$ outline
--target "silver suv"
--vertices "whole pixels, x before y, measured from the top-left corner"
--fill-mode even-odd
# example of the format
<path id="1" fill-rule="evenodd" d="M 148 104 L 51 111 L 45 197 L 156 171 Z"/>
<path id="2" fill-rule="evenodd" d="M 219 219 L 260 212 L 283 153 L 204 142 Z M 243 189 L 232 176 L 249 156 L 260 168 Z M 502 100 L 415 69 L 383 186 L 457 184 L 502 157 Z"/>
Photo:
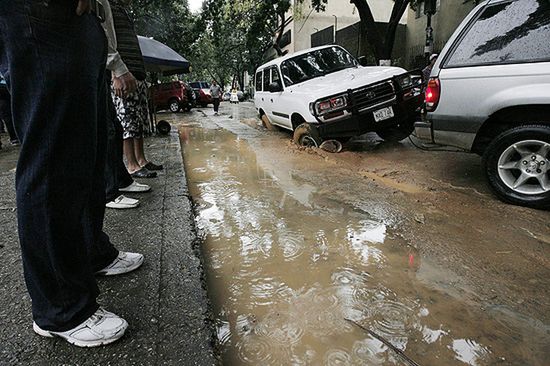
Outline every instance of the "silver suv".
<path id="1" fill-rule="evenodd" d="M 426 108 L 428 112 L 425 121 L 415 123 L 416 136 L 422 139 L 439 144 L 455 146 L 482 155 L 485 173 L 492 189 L 499 198 L 510 203 L 538 208 L 550 208 L 550 0 L 489 0 L 476 7 L 459 26 L 444 48 L 432 71 L 426 92 Z"/>

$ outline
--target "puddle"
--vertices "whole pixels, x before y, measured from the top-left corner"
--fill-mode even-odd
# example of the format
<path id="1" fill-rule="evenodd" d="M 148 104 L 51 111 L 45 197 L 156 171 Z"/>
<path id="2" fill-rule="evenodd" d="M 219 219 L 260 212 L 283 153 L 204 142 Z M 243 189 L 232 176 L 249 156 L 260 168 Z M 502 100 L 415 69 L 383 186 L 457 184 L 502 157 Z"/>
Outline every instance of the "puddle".
<path id="1" fill-rule="evenodd" d="M 347 204 L 330 195 L 331 171 L 325 172 L 325 180 L 317 185 L 299 178 L 290 162 L 274 160 L 275 164 L 265 164 L 247 142 L 224 130 L 195 127 L 182 127 L 181 134 L 190 191 L 197 205 L 197 224 L 206 237 L 203 245 L 209 292 L 216 316 L 218 339 L 222 347 L 224 365 L 407 365 L 383 343 L 346 319 L 352 320 L 390 342 L 421 365 L 543 365 L 548 359 L 549 329 L 543 325 L 537 330 L 525 323 L 511 320 L 503 311 L 484 311 L 480 304 L 472 304 L 438 289 L 419 277 L 419 273 L 432 272 L 416 250 L 401 239 L 392 222 L 377 211 Z"/>

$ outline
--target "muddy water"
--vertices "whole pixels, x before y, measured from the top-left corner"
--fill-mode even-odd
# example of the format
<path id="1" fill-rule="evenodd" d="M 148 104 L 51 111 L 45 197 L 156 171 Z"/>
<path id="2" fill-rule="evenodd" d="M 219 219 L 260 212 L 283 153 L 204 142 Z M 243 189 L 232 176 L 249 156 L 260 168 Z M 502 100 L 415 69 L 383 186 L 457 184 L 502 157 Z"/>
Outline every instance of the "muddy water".
<path id="1" fill-rule="evenodd" d="M 224 130 L 196 126 L 182 128 L 182 141 L 190 190 L 197 205 L 198 225 L 205 235 L 203 247 L 210 295 L 217 319 L 217 331 L 225 365 L 408 365 L 382 342 L 348 320 L 352 320 L 390 342 L 421 365 L 544 365 L 549 331 L 543 325 L 505 316 L 497 309 L 483 309 L 480 304 L 466 303 L 429 283 L 446 279 L 447 273 L 436 270 L 399 236 L 395 222 L 383 214 L 384 210 L 367 210 L 338 201 L 329 195 L 331 172 L 326 172 L 327 187 L 320 187 L 300 178 L 291 162 L 281 160 L 267 166 L 257 159 L 256 152 L 247 142 Z"/>

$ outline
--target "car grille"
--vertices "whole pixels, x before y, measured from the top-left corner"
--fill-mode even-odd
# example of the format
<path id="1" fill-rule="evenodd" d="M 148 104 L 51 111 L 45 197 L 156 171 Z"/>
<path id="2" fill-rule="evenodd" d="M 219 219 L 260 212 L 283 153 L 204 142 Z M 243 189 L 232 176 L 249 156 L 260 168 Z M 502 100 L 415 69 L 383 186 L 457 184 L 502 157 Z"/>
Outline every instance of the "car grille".
<path id="1" fill-rule="evenodd" d="M 359 88 L 352 91 L 352 98 L 354 105 L 354 109 L 359 112 L 374 108 L 378 106 L 389 102 L 393 102 L 396 98 L 393 85 L 391 81 L 386 81 L 375 85 Z"/>

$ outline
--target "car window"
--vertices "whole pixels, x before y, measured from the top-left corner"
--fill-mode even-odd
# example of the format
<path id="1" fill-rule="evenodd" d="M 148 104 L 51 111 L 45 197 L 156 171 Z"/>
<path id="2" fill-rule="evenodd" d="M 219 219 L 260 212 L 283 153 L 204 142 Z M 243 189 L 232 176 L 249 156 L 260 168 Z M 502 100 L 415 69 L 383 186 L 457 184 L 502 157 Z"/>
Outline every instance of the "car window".
<path id="1" fill-rule="evenodd" d="M 288 59 L 281 64 L 281 70 L 283 77 L 286 86 L 297 84 L 313 78 L 326 75 L 343 69 L 357 66 L 355 59 L 346 51 L 339 47 L 328 47 L 310 52 Z"/>
<path id="2" fill-rule="evenodd" d="M 265 69 L 263 72 L 263 89 L 264 91 L 268 91 L 269 89 L 268 87 L 270 83 L 270 69 Z"/>
<path id="3" fill-rule="evenodd" d="M 277 67 L 273 67 L 271 70 L 271 81 L 272 83 L 277 82 L 279 82 L 279 84 L 281 80 L 279 72 Z"/>
<path id="4" fill-rule="evenodd" d="M 210 84 L 207 82 L 203 82 L 201 83 L 202 85 L 201 87 L 204 89 L 210 89 Z"/>
<path id="5" fill-rule="evenodd" d="M 200 88 L 199 83 L 195 82 L 191 82 L 193 83 L 190 83 L 190 86 L 195 89 L 199 89 Z"/>
<path id="6" fill-rule="evenodd" d="M 550 0 L 522 0 L 509 3 L 504 3 L 488 6 L 479 16 L 455 48 L 445 67 L 451 67 L 468 66 L 490 64 L 515 63 L 550 60 Z"/>
<path id="7" fill-rule="evenodd" d="M 256 91 L 262 91 L 262 82 L 263 84 L 262 75 L 262 71 L 261 71 L 256 74 Z"/>

